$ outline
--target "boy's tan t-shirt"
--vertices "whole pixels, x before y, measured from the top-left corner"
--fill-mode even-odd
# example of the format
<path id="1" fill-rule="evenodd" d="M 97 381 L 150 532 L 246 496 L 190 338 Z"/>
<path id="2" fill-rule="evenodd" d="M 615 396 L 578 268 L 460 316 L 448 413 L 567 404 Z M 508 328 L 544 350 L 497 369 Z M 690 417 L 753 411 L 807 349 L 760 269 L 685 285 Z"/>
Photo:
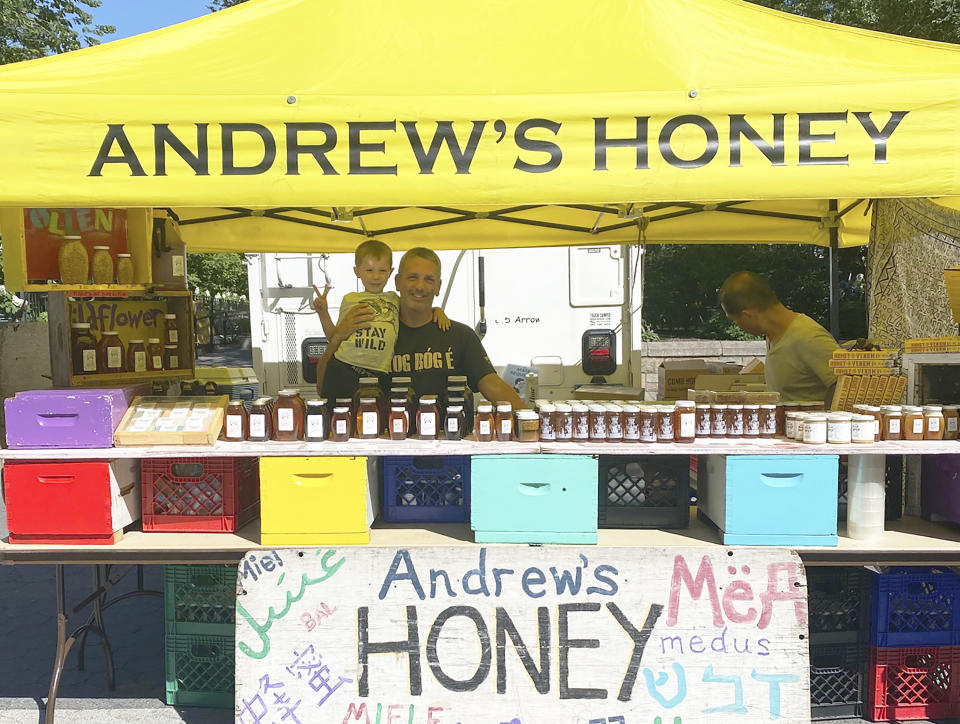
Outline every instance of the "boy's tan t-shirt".
<path id="1" fill-rule="evenodd" d="M 335 353 L 335 358 L 349 365 L 379 372 L 390 372 L 392 359 L 397 338 L 399 321 L 399 297 L 396 292 L 371 293 L 367 292 L 359 292 L 346 294 L 341 304 L 338 321 L 342 320 L 351 307 L 361 303 L 369 305 L 373 309 L 374 317 L 369 328 L 356 330 L 342 343 Z"/>
<path id="2" fill-rule="evenodd" d="M 765 363 L 765 379 L 768 389 L 779 391 L 784 401 L 814 401 L 823 400 L 832 395 L 832 388 L 836 383 L 836 375 L 828 364 L 833 352 L 840 346 L 826 329 L 804 314 L 798 314 L 775 345 L 768 345 Z"/>

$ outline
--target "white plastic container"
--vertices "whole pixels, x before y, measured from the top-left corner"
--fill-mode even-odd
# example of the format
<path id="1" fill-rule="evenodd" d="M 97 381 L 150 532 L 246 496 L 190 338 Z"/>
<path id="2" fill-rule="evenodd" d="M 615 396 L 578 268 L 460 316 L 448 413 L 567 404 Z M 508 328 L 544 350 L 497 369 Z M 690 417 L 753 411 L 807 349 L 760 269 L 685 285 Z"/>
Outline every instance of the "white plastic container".
<path id="1" fill-rule="evenodd" d="M 847 518 L 847 533 L 850 538 L 861 540 L 875 540 L 883 536 L 884 529 L 885 507 L 885 457 L 881 455 L 850 455 L 848 459 Z"/>

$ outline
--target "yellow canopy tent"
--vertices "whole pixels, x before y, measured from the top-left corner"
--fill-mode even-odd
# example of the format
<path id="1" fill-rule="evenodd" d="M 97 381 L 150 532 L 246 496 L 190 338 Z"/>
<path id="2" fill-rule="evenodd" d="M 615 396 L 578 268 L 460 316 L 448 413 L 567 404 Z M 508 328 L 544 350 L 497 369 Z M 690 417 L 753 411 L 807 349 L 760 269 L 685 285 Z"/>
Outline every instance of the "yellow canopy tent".
<path id="1" fill-rule="evenodd" d="M 958 47 L 889 36 L 803 19 L 735 0 L 621 0 L 617 2 L 421 0 L 413 5 L 382 0 L 252 0 L 240 6 L 155 32 L 75 52 L 0 68 L 0 207 L 69 206 L 168 207 L 180 218 L 184 238 L 194 250 L 333 251 L 352 249 L 363 235 L 378 235 L 398 250 L 421 244 L 439 248 L 634 242 L 642 225 L 649 242 L 784 242 L 830 244 L 848 246 L 866 242 L 870 222 L 866 198 L 959 195 L 957 119 L 960 115 L 960 54 Z"/>

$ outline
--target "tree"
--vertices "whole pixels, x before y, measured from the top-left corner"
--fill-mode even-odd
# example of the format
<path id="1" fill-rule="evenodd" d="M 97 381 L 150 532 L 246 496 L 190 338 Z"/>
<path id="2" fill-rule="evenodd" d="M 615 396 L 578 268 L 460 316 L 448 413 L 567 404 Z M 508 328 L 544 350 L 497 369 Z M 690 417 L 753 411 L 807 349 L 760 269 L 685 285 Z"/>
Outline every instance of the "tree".
<path id="1" fill-rule="evenodd" d="M 247 0 L 212 0 L 212 3 L 207 7 L 213 12 L 240 4 Z"/>
<path id="2" fill-rule="evenodd" d="M 246 298 L 248 293 L 247 276 L 247 267 L 243 253 L 198 253 L 188 255 L 187 265 L 188 273 L 188 284 L 191 289 L 198 289 L 207 295 L 228 293 Z"/>
<path id="3" fill-rule="evenodd" d="M 101 37 L 116 30 L 111 26 L 93 24 L 93 17 L 86 9 L 101 6 L 101 0 L 1 0 L 0 5 L 0 64 L 27 60 L 78 49 L 99 43 Z"/>

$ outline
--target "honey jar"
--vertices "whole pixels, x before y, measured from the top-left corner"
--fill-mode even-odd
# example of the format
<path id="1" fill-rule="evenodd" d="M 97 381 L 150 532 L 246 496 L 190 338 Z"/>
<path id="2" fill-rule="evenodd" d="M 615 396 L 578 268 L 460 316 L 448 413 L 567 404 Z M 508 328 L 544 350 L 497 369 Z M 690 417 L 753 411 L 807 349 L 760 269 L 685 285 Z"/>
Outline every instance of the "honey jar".
<path id="1" fill-rule="evenodd" d="M 924 426 L 924 440 L 943 440 L 945 432 L 945 420 L 942 407 L 937 405 L 923 406 Z"/>
<path id="2" fill-rule="evenodd" d="M 944 439 L 951 440 L 956 440 L 960 434 L 960 406 L 955 405 L 946 405 L 943 407 L 944 421 L 944 426 L 945 430 Z"/>
<path id="3" fill-rule="evenodd" d="M 916 406 L 903 406 L 903 440 L 915 441 L 924 439 L 924 421 L 923 408 Z"/>
<path id="4" fill-rule="evenodd" d="M 496 439 L 500 442 L 508 442 L 512 440 L 513 434 L 513 409 L 511 403 L 500 403 L 496 406 L 495 429 Z"/>
<path id="5" fill-rule="evenodd" d="M 477 405 L 477 409 L 474 428 L 476 440 L 480 442 L 491 442 L 494 438 L 494 422 L 493 407 L 491 403 L 484 402 Z M 552 424 L 550 429 L 552 430 Z"/>
<path id="6" fill-rule="evenodd" d="M 517 427 L 517 439 L 522 442 L 536 442 L 539 438 L 539 416 L 535 411 L 531 410 L 522 409 L 517 411 L 516 415 Z"/>

